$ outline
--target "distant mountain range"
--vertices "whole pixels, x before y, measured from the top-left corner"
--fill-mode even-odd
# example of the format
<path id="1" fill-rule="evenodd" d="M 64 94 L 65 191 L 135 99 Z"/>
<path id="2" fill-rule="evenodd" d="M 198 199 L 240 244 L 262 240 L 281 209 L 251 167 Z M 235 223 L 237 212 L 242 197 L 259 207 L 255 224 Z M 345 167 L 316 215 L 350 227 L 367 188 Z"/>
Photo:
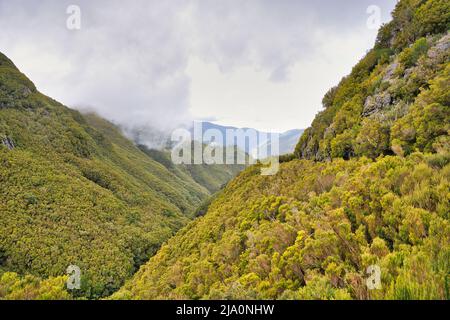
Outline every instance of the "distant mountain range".
<path id="1" fill-rule="evenodd" d="M 298 141 L 304 130 L 302 129 L 293 129 L 282 133 L 276 132 L 269 132 L 261 131 L 251 128 L 241 128 L 230 126 L 224 126 L 212 123 L 213 122 L 202 122 L 203 133 L 209 130 L 216 130 L 221 133 L 223 140 L 221 141 L 216 141 L 218 144 L 226 146 L 236 145 L 240 149 L 253 156 L 255 156 L 255 152 L 257 148 L 262 149 L 267 148 L 267 154 L 276 155 L 281 155 L 293 152 Z M 279 137 L 279 151 L 272 151 L 272 144 L 271 134 Z M 233 130 L 236 134 L 237 138 L 232 141 L 226 141 L 226 134 L 227 130 Z M 248 137 L 252 134 L 257 137 L 257 141 L 249 141 Z M 203 143 L 209 143 L 212 141 L 203 141 Z M 193 133 L 193 129 L 191 129 L 191 133 Z"/>
<path id="2" fill-rule="evenodd" d="M 192 139 L 197 141 L 202 140 L 202 144 L 209 144 L 213 142 L 225 147 L 234 146 L 255 158 L 260 158 L 265 156 L 257 156 L 256 150 L 265 150 L 267 155 L 280 155 L 294 152 L 295 147 L 304 130 L 302 129 L 295 129 L 280 133 L 275 131 L 271 133 L 246 127 L 242 128 L 231 126 L 224 126 L 210 122 L 195 122 L 188 131 L 190 131 Z M 124 130 L 128 135 L 132 139 L 139 145 L 144 145 L 151 149 L 160 150 L 167 150 L 171 148 L 171 138 L 169 133 L 164 133 L 153 128 L 147 127 L 140 128 L 131 130 Z M 194 126 L 201 124 L 202 135 L 197 137 L 194 133 Z M 272 149 L 273 142 L 271 140 L 277 137 L 279 138 L 279 146 L 278 151 Z M 232 141 L 227 141 L 227 130 L 231 130 L 236 137 Z M 211 140 L 204 134 L 208 131 L 213 136 L 219 136 L 218 142 Z M 250 135 L 256 137 L 256 139 L 249 139 Z"/>
<path id="3" fill-rule="evenodd" d="M 381 27 L 374 47 L 353 67 L 351 72 L 325 94 L 322 109 L 300 138 L 293 155 L 282 158 L 277 173 L 270 176 L 261 175 L 261 164 L 249 166 L 197 211 L 198 218 L 170 239 L 112 298 L 144 300 L 301 300 L 449 300 L 450 213 L 450 31 L 450 2 L 442 0 L 400 0 L 395 7 L 392 21 Z M 296 140 L 294 131 L 281 134 L 281 148 Z M 221 126 L 209 125 L 220 130 Z"/>
<path id="4" fill-rule="evenodd" d="M 64 274 L 69 264 L 80 266 L 83 271 L 81 288 L 77 294 L 94 299 L 109 295 L 119 288 L 165 241 L 197 215 L 197 209 L 225 184 L 243 169 L 244 165 L 173 165 L 168 150 L 151 150 L 125 137 L 117 126 L 94 114 L 81 114 L 40 93 L 32 82 L 4 55 L 0 53 L 0 195 L 0 300 L 11 292 L 4 289 L 4 272 L 18 272 L 36 288 L 39 281 L 31 276 L 50 278 L 46 284 L 52 291 L 52 297 L 63 298 L 69 294 L 64 291 L 55 291 L 50 283 L 65 283 L 61 278 L 53 278 Z M 159 136 L 157 131 L 143 130 L 143 141 L 167 141 L 167 134 Z M 30 293 L 31 285 L 23 288 L 12 280 L 14 291 L 24 291 L 23 299 L 37 298 L 39 293 Z M 8 279 L 20 279 L 17 273 L 9 273 Z M 23 298 L 15 292 L 14 299 Z"/>

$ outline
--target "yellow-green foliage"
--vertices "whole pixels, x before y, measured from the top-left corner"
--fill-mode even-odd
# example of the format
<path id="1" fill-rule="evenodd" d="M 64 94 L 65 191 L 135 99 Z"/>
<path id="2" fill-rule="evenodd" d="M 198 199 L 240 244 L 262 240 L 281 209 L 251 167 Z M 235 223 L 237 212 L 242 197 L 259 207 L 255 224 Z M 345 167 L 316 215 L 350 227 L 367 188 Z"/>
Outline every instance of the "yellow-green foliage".
<path id="1" fill-rule="evenodd" d="M 401 154 L 409 153 L 415 149 L 430 151 L 450 150 L 450 140 L 449 136 L 450 130 L 450 64 L 448 64 L 444 71 L 430 82 L 430 86 L 428 90 L 424 90 L 417 98 L 414 104 L 411 106 L 408 114 L 394 123 L 391 134 L 392 144 L 395 150 Z"/>
<path id="2" fill-rule="evenodd" d="M 222 193 L 214 200 L 205 216 L 191 223 L 170 240 L 113 298 L 153 299 L 157 298 L 196 299 L 210 298 L 227 299 L 251 298 L 260 299 L 382 299 L 449 299 L 447 286 L 450 256 L 450 226 L 449 222 L 450 194 L 450 166 L 448 161 L 437 166 L 430 156 L 417 153 L 405 158 L 388 156 L 374 161 L 364 158 L 347 161 L 337 160 L 327 163 L 315 163 L 308 160 L 296 160 L 283 164 L 277 175 L 270 177 L 260 176 L 258 166 L 251 167 L 230 183 Z M 382 272 L 382 289 L 370 291 L 366 286 L 366 267 L 378 263 Z"/>
<path id="3" fill-rule="evenodd" d="M 448 129 L 450 104 L 448 99 L 449 73 L 448 69 L 450 49 L 448 45 L 450 39 L 447 33 L 450 25 L 450 1 L 440 0 L 400 0 L 397 5 L 391 22 L 380 29 L 376 45 L 353 69 L 350 75 L 342 79 L 340 83 L 326 94 L 323 100 L 324 110 L 317 115 L 312 124 L 301 137 L 294 154 L 299 158 L 322 160 L 341 157 L 346 159 L 357 156 L 367 156 L 373 158 L 394 153 L 405 155 L 415 151 L 438 151 L 433 146 L 437 144 L 442 147 L 442 140 L 448 141 L 449 133 Z"/>
<path id="4" fill-rule="evenodd" d="M 421 56 L 425 54 L 428 50 L 428 46 L 426 38 L 420 38 L 410 47 L 409 47 L 402 51 L 400 55 L 399 56 L 399 60 L 406 68 L 411 67 L 415 65 L 420 57 Z"/>
<path id="5" fill-rule="evenodd" d="M 42 280 L 29 274 L 22 278 L 18 274 L 11 272 L 7 272 L 0 275 L 0 300 L 64 300 L 71 299 L 70 294 L 65 289 L 67 279 L 64 276 Z"/>
<path id="6" fill-rule="evenodd" d="M 197 182 L 187 169 L 168 168 L 141 150 L 123 136 L 115 126 L 94 115 L 82 115 L 37 92 L 34 86 L 4 55 L 0 55 L 0 268 L 22 274 L 31 274 L 44 278 L 64 275 L 67 267 L 75 263 L 82 269 L 82 289 L 76 294 L 94 298 L 111 294 L 146 261 L 155 253 L 159 246 L 192 218 L 195 210 L 210 194 L 214 189 L 228 181 L 237 171 L 226 166 L 212 169 L 196 168 L 196 172 L 210 182 L 203 185 Z M 3 142 L 8 138 L 16 147 L 12 149 Z"/>
<path id="7" fill-rule="evenodd" d="M 202 217 L 192 222 L 169 241 L 123 288 L 113 295 L 114 299 L 354 299 L 449 299 L 450 245 L 450 162 L 449 39 L 448 30 L 450 18 L 449 2 L 441 0 L 400 0 L 393 13 L 393 20 L 381 28 L 375 46 L 336 87 L 330 89 L 323 99 L 323 109 L 301 137 L 293 156 L 283 157 L 280 171 L 274 176 L 260 176 L 258 166 L 250 167 L 200 210 Z M 381 289 L 369 290 L 366 284 L 367 268 L 375 264 L 381 268 Z"/>
<path id="8" fill-rule="evenodd" d="M 260 165 L 249 167 L 212 198 L 206 199 L 240 168 L 173 166 L 166 153 L 136 146 L 123 137 L 115 126 L 93 115 L 83 116 L 40 94 L 33 85 L 5 56 L 0 55 L 0 271 L 5 272 L 0 279 L 0 298 L 15 299 L 71 298 L 63 288 L 63 275 L 68 265 L 77 264 L 82 270 L 82 290 L 72 294 L 95 298 L 111 294 L 113 299 L 204 299 L 449 299 L 450 228 L 449 49 L 449 2 L 444 0 L 400 0 L 393 13 L 393 21 L 381 27 L 376 44 L 340 83 L 325 95 L 322 110 L 301 137 L 294 154 L 283 157 L 280 170 L 275 176 L 260 176 Z M 381 289 L 369 290 L 366 285 L 367 267 L 375 264 L 381 268 Z M 189 223 L 153 255 L 163 242 L 195 216 L 202 216 Z M 140 266 L 139 270 L 119 291 L 115 292 Z"/>

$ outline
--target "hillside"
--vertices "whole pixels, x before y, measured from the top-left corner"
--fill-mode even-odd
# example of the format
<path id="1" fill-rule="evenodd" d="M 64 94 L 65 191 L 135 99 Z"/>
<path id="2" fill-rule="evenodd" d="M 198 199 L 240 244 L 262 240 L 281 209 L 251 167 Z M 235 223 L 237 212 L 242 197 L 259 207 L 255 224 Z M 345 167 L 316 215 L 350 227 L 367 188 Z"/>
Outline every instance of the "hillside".
<path id="1" fill-rule="evenodd" d="M 176 175 L 182 177 L 187 177 L 193 180 L 200 185 L 204 187 L 212 194 L 218 191 L 229 181 L 245 168 L 246 164 L 232 164 L 228 165 L 218 164 L 193 164 L 194 160 L 192 156 L 192 164 L 183 164 L 175 165 L 171 159 L 171 152 L 168 150 L 162 150 L 150 149 L 144 145 L 137 146 L 147 155 L 164 166 Z M 225 156 L 226 150 L 224 147 L 222 152 Z M 245 161 L 248 165 L 248 156 Z M 228 152 L 236 152 L 232 149 Z M 205 145 L 203 145 L 203 152 L 205 149 Z M 193 149 L 191 149 L 193 156 L 194 152 Z"/>
<path id="2" fill-rule="evenodd" d="M 8 58 L 0 53 L 0 164 L 0 291 L 0 297 L 9 294 L 1 291 L 3 282 L 12 286 L 15 282 L 17 275 L 6 273 L 2 279 L 1 273 L 12 271 L 26 277 L 22 286 L 28 282 L 35 283 L 42 279 L 64 275 L 69 265 L 78 265 L 82 271 L 82 289 L 78 294 L 92 299 L 111 294 L 172 235 L 192 218 L 196 208 L 238 171 L 224 166 L 213 170 L 198 168 L 195 175 L 186 169 L 169 168 L 125 138 L 117 127 L 95 115 L 83 115 L 38 92 L 33 83 L 22 74 Z M 48 282 L 64 283 L 58 277 Z"/>
<path id="3" fill-rule="evenodd" d="M 276 176 L 260 176 L 258 166 L 249 167 L 235 179 L 212 201 L 204 216 L 192 222 L 178 233 L 112 297 L 118 299 L 351 299 L 449 299 L 450 223 L 450 142 L 449 49 L 450 5 L 448 1 L 436 0 L 421 1 L 401 0 L 393 11 L 393 21 L 381 28 L 374 48 L 353 68 L 352 72 L 326 94 L 323 101 L 324 107 L 300 139 L 293 156 L 287 157 Z M 368 266 L 374 264 L 381 268 L 381 289 L 369 290 L 366 284 Z"/>
<path id="4" fill-rule="evenodd" d="M 406 155 L 416 150 L 428 152 L 437 152 L 449 146 L 448 134 L 450 127 L 448 103 L 449 97 L 449 74 L 450 22 L 450 2 L 443 0 L 420 1 L 409 0 L 399 2 L 392 14 L 394 19 L 380 29 L 375 46 L 353 69 L 350 75 L 344 77 L 336 87 L 330 89 L 323 99 L 324 110 L 317 115 L 312 124 L 303 134 L 296 148 L 295 153 L 297 157 L 316 160 L 325 160 L 337 157 L 347 158 L 362 156 L 374 158 L 380 155 Z"/>
<path id="5" fill-rule="evenodd" d="M 204 133 L 213 134 L 220 134 L 222 139 L 215 141 L 218 145 L 225 147 L 236 147 L 246 153 L 255 155 L 252 151 L 256 151 L 258 147 L 266 149 L 268 154 L 277 155 L 282 155 L 294 152 L 297 143 L 304 130 L 300 129 L 294 129 L 283 132 L 270 132 L 260 131 L 253 128 L 241 128 L 230 126 L 225 126 L 205 121 L 202 122 L 195 122 L 196 126 L 201 124 L 203 137 L 208 136 Z M 166 149 L 171 145 L 170 136 L 166 133 L 150 128 L 144 126 L 130 130 L 129 134 L 136 143 L 148 147 L 152 145 L 153 149 L 162 150 Z M 271 147 L 270 134 L 278 134 L 279 138 L 279 150 L 271 152 Z M 238 136 L 233 140 L 227 141 L 227 129 Z M 199 139 L 194 136 L 194 127 L 188 129 L 193 139 Z M 248 141 L 252 133 L 256 134 L 255 141 Z M 213 141 L 206 140 L 201 143 L 208 144 Z"/>
<path id="6" fill-rule="evenodd" d="M 307 299 L 426 298 L 449 299 L 445 282 L 449 269 L 450 245 L 449 202 L 450 166 L 441 167 L 435 157 L 416 154 L 407 159 L 390 156 L 374 162 L 366 158 L 348 161 L 336 160 L 332 163 L 315 163 L 305 160 L 296 160 L 283 164 L 278 175 L 271 177 L 262 177 L 257 166 L 248 169 L 230 184 L 210 206 L 205 216 L 192 222 L 175 236 L 113 297 L 123 299 Z M 383 290 L 368 291 L 365 283 L 367 266 L 375 263 L 381 266 Z"/>

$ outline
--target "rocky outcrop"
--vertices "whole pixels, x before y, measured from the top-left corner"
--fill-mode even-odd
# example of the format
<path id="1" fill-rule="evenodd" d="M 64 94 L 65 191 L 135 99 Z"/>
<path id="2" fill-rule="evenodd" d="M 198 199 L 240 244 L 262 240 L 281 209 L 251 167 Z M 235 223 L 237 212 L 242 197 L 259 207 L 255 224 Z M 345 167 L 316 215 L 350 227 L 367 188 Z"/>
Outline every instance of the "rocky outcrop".
<path id="1" fill-rule="evenodd" d="M 389 65 L 386 69 L 385 73 L 382 80 L 385 82 L 388 81 L 392 80 L 393 77 L 395 72 L 399 65 L 398 61 L 396 59 L 394 62 Z"/>
<path id="2" fill-rule="evenodd" d="M 2 137 L 2 141 L 1 139 L 3 145 L 4 145 L 10 150 L 14 149 L 15 147 L 14 141 L 10 138 L 8 137 L 4 137 L 3 139 Z"/>
<path id="3" fill-rule="evenodd" d="M 364 104 L 364 108 L 362 114 L 362 116 L 368 116 L 384 109 L 390 105 L 392 101 L 392 99 L 391 95 L 387 92 L 383 92 L 381 93 L 367 97 Z"/>
<path id="4" fill-rule="evenodd" d="M 26 98 L 32 94 L 32 90 L 29 88 L 24 86 L 22 90 L 21 94 L 23 98 Z"/>
<path id="5" fill-rule="evenodd" d="M 450 32 L 444 36 L 431 48 L 430 49 L 427 54 L 429 58 L 434 59 L 439 58 L 439 57 L 443 52 L 447 52 L 450 48 Z"/>

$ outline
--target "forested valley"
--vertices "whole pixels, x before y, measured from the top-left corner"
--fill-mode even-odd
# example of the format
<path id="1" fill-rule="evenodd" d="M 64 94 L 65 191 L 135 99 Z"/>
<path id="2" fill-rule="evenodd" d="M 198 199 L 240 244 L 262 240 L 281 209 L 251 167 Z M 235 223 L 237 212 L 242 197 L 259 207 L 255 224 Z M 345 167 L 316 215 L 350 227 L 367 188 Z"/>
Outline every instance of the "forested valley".
<path id="1" fill-rule="evenodd" d="M 294 153 L 281 156 L 280 170 L 273 176 L 260 175 L 262 163 L 249 166 L 204 166 L 192 168 L 173 165 L 167 153 L 140 146 L 125 137 L 117 126 L 94 114 L 81 114 L 38 92 L 33 83 L 4 55 L 0 57 L 0 299 L 449 299 L 450 273 L 450 33 L 450 2 L 443 0 L 400 0 L 392 14 L 392 20 L 380 28 L 375 45 L 336 86 L 330 89 L 323 98 L 323 108 L 300 138 Z M 73 292 L 66 288 L 66 267 L 73 264 L 82 268 L 81 289 Z M 382 287 L 372 291 L 366 286 L 367 268 L 372 265 L 380 266 Z"/>

